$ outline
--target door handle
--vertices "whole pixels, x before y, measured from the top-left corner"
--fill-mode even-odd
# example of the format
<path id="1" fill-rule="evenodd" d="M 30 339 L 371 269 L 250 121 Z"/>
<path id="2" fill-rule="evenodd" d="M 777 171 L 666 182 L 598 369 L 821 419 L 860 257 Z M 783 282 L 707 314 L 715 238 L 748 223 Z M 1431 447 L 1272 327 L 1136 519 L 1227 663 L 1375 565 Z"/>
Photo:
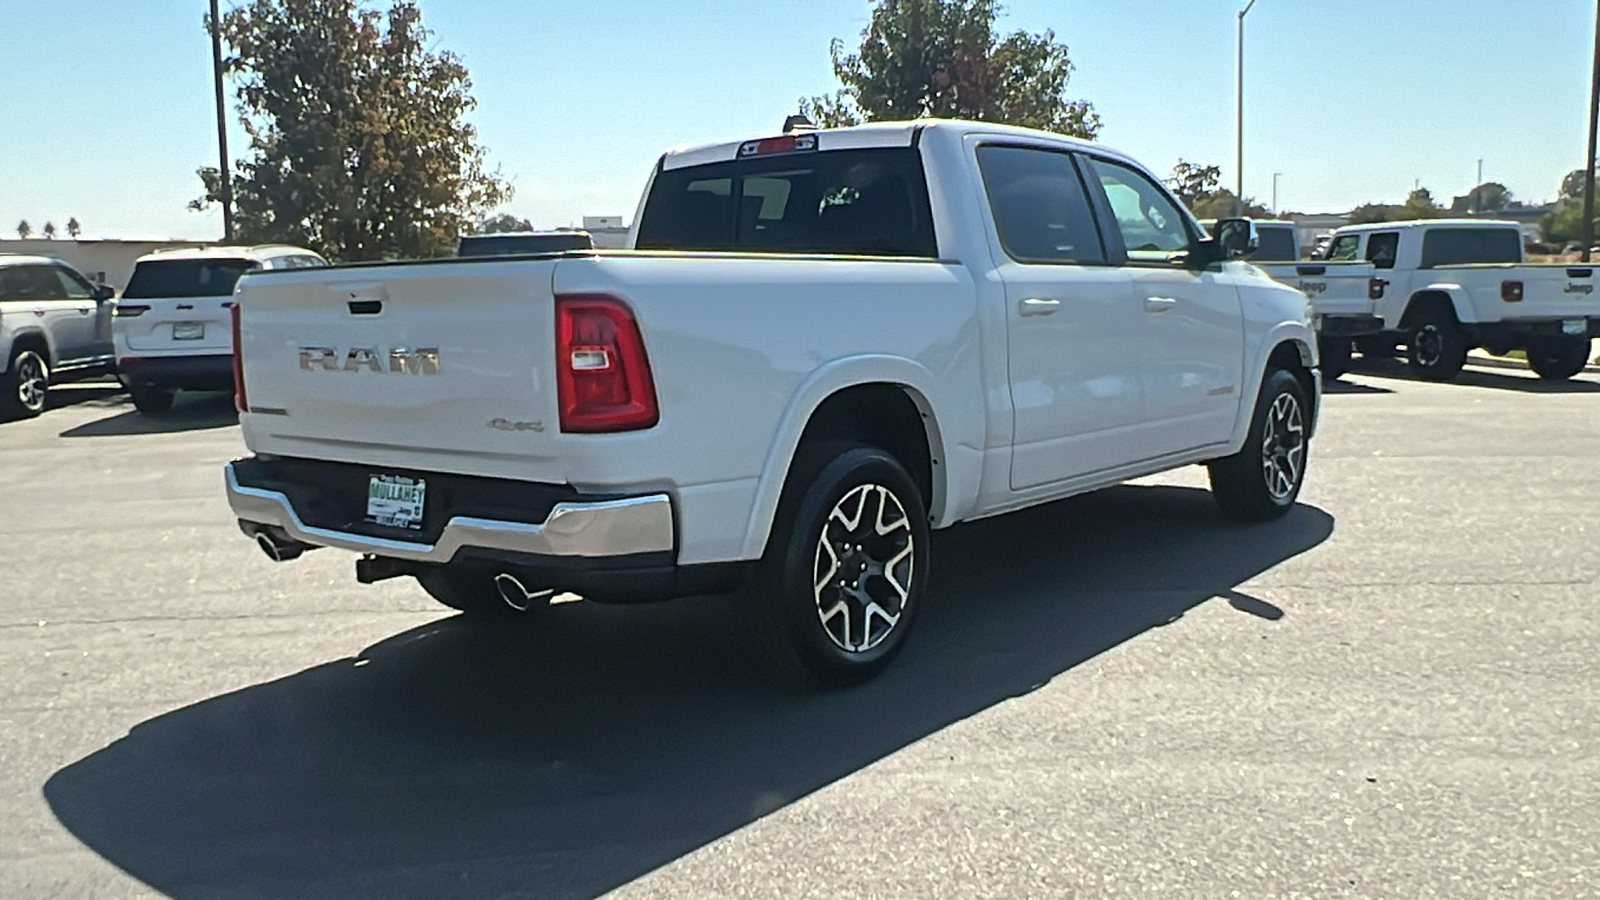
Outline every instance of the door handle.
<path id="1" fill-rule="evenodd" d="M 1177 305 L 1177 300 L 1174 298 L 1162 297 L 1147 297 L 1144 302 L 1144 308 L 1147 313 L 1160 313 L 1168 311 Z"/>
<path id="2" fill-rule="evenodd" d="M 1040 316 L 1053 314 L 1061 305 L 1061 301 L 1057 299 L 1043 298 L 1028 298 L 1021 301 L 1019 305 L 1019 315 L 1024 316 Z"/>

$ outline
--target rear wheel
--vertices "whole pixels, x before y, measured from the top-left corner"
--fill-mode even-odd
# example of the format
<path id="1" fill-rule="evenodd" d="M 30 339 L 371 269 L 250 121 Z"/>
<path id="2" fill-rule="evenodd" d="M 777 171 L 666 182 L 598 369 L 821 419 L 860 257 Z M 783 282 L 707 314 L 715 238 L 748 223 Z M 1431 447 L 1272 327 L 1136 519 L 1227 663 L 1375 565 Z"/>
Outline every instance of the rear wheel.
<path id="1" fill-rule="evenodd" d="M 803 454 L 791 476 L 751 598 L 764 650 L 773 669 L 787 681 L 835 688 L 865 681 L 882 671 L 902 646 L 911 627 L 927 576 L 929 529 L 924 500 L 908 473 L 894 457 L 876 448 L 844 445 Z"/>
<path id="2" fill-rule="evenodd" d="M 483 567 L 448 565 L 432 569 L 417 575 L 417 580 L 427 593 L 442 604 L 460 611 L 475 620 L 532 623 L 540 619 L 549 608 L 552 591 L 527 588 L 516 576 Z"/>
<path id="3" fill-rule="evenodd" d="M 174 402 L 175 392 L 169 389 L 154 385 L 146 385 L 137 384 L 129 386 L 129 393 L 134 406 L 140 412 L 146 414 L 158 414 L 170 411 Z"/>
<path id="4" fill-rule="evenodd" d="M 1543 380 L 1559 381 L 1569 379 L 1582 372 L 1588 361 L 1591 343 L 1588 337 L 1562 336 L 1542 338 L 1530 342 L 1526 352 L 1530 368 Z"/>
<path id="5" fill-rule="evenodd" d="M 1290 371 L 1278 369 L 1269 373 L 1260 392 L 1245 444 L 1238 454 L 1211 462 L 1208 466 L 1211 486 L 1216 502 L 1228 515 L 1242 520 L 1263 521 L 1281 517 L 1294 504 L 1303 483 L 1308 452 L 1308 405 L 1303 384 Z"/>
<path id="6" fill-rule="evenodd" d="M 1330 381 L 1336 380 L 1349 370 L 1353 347 L 1351 338 L 1327 338 L 1319 337 L 1318 341 L 1320 368 L 1323 378 Z"/>
<path id="7" fill-rule="evenodd" d="M 14 352 L 4 375 L 0 375 L 0 413 L 11 418 L 30 418 L 38 415 L 43 411 L 49 383 L 49 365 L 39 353 L 31 348 L 19 348 Z"/>
<path id="8" fill-rule="evenodd" d="M 1428 380 L 1447 381 L 1457 376 L 1465 365 L 1469 346 L 1453 314 L 1441 306 L 1426 307 L 1416 316 L 1408 330 L 1408 362 L 1413 373 Z"/>

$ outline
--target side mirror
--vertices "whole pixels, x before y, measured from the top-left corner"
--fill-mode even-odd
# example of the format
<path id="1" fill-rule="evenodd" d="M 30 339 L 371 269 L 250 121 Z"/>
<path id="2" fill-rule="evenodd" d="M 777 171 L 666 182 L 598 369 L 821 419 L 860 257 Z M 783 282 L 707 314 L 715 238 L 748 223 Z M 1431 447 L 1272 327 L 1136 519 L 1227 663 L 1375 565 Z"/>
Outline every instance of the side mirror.
<path id="1" fill-rule="evenodd" d="M 115 295 L 115 290 L 112 286 L 101 283 L 97 283 L 92 286 L 92 293 L 93 299 L 97 302 L 105 302 L 114 299 Z"/>
<path id="2" fill-rule="evenodd" d="M 1222 260 L 1250 257 L 1259 249 L 1259 236 L 1254 222 L 1244 218 L 1228 218 L 1219 220 L 1213 228 L 1213 232 Z"/>

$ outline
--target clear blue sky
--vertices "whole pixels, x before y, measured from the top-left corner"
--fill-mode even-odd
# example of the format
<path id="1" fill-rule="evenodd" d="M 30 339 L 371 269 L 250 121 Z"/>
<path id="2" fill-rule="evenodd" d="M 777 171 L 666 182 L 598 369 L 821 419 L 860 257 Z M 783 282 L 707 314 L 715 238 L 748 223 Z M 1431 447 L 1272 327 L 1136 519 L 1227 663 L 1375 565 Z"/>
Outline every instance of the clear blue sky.
<path id="1" fill-rule="evenodd" d="M 1399 202 L 1418 180 L 1443 200 L 1470 189 L 1481 157 L 1485 180 L 1501 181 L 1524 201 L 1553 198 L 1562 175 L 1582 164 L 1595 0 L 1260 0 L 1247 18 L 1246 193 L 1268 201 L 1278 171 L 1281 206 L 1303 211 L 1340 211 L 1365 201 Z M 508 210 L 543 227 L 573 224 L 583 215 L 632 214 L 645 174 L 659 152 L 674 145 L 773 132 L 800 97 L 834 90 L 827 49 L 834 36 L 855 44 L 871 6 L 864 0 L 591 0 L 422 0 L 425 25 L 469 66 L 480 105 L 474 116 L 491 161 L 517 186 Z M 207 0 L 0 0 L 0 229 L 78 217 L 89 236 L 210 238 L 220 233 L 220 214 L 188 212 L 184 204 L 201 193 L 194 170 L 215 160 L 209 42 L 200 24 Z M 1179 158 L 1223 165 L 1225 185 L 1233 184 L 1233 91 L 1236 13 L 1244 0 L 1010 0 L 1001 28 L 1057 31 L 1078 67 L 1069 94 L 1094 102 L 1106 125 L 1100 139 L 1133 154 L 1164 174 Z M 235 125 L 230 139 L 237 156 L 245 141 Z"/>

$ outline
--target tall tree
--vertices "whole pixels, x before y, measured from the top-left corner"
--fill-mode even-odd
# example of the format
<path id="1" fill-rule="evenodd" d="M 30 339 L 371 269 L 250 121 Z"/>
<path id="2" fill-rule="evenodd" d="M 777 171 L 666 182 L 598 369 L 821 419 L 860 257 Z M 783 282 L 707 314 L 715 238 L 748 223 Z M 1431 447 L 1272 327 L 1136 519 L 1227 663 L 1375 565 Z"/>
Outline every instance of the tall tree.
<path id="1" fill-rule="evenodd" d="M 1215 193 L 1220 185 L 1221 170 L 1219 166 L 1213 165 L 1202 166 L 1180 159 L 1174 167 L 1172 177 L 1169 182 L 1175 192 L 1182 201 L 1192 209 L 1199 203 Z"/>
<path id="2" fill-rule="evenodd" d="M 42 230 L 42 236 L 47 240 L 54 240 L 57 234 L 57 230 L 52 221 L 47 221 Z"/>
<path id="3" fill-rule="evenodd" d="M 75 217 L 71 217 L 66 224 L 66 229 L 69 236 L 74 239 L 78 238 L 81 233 L 81 225 Z"/>
<path id="4" fill-rule="evenodd" d="M 846 54 L 843 40 L 835 39 L 830 46 L 834 72 L 843 87 L 832 95 L 800 99 L 800 110 L 827 127 L 877 120 L 904 120 L 925 117 L 958 118 L 1012 124 L 1092 139 L 1101 121 L 1089 102 L 1068 99 L 1065 93 L 1073 68 L 1066 45 L 1057 41 L 1053 30 L 1034 35 L 1020 30 L 1002 37 L 993 28 L 1000 8 L 994 0 L 875 0 L 870 23 L 863 33 L 858 51 Z"/>
<path id="5" fill-rule="evenodd" d="M 32 227 L 26 219 L 22 219 L 17 225 L 16 230 L 20 238 L 24 240 L 28 239 L 31 235 L 33 231 Z"/>
<path id="6" fill-rule="evenodd" d="M 1473 213 L 1499 211 L 1512 205 L 1513 199 L 1512 192 L 1501 183 L 1489 182 L 1477 186 L 1465 195 L 1454 198 L 1450 208 L 1452 212 L 1460 212 Z"/>
<path id="7" fill-rule="evenodd" d="M 479 221 L 471 231 L 478 234 L 490 234 L 534 231 L 531 221 L 519 218 L 507 213 L 503 213 Z"/>
<path id="8" fill-rule="evenodd" d="M 381 11 L 369 0 L 251 0 L 223 15 L 220 28 L 230 50 L 224 66 L 237 83 L 238 109 L 250 142 L 249 156 L 235 163 L 233 186 L 236 232 L 242 241 L 280 241 L 308 246 L 333 259 L 358 260 L 439 255 L 453 247 L 463 229 L 512 195 L 510 185 L 485 168 L 484 152 L 465 116 L 475 105 L 467 70 L 455 54 L 429 52 L 431 32 L 424 28 L 415 0 L 391 0 Z M 206 195 L 189 206 L 200 210 L 220 200 L 220 175 L 214 167 L 199 170 Z"/>

